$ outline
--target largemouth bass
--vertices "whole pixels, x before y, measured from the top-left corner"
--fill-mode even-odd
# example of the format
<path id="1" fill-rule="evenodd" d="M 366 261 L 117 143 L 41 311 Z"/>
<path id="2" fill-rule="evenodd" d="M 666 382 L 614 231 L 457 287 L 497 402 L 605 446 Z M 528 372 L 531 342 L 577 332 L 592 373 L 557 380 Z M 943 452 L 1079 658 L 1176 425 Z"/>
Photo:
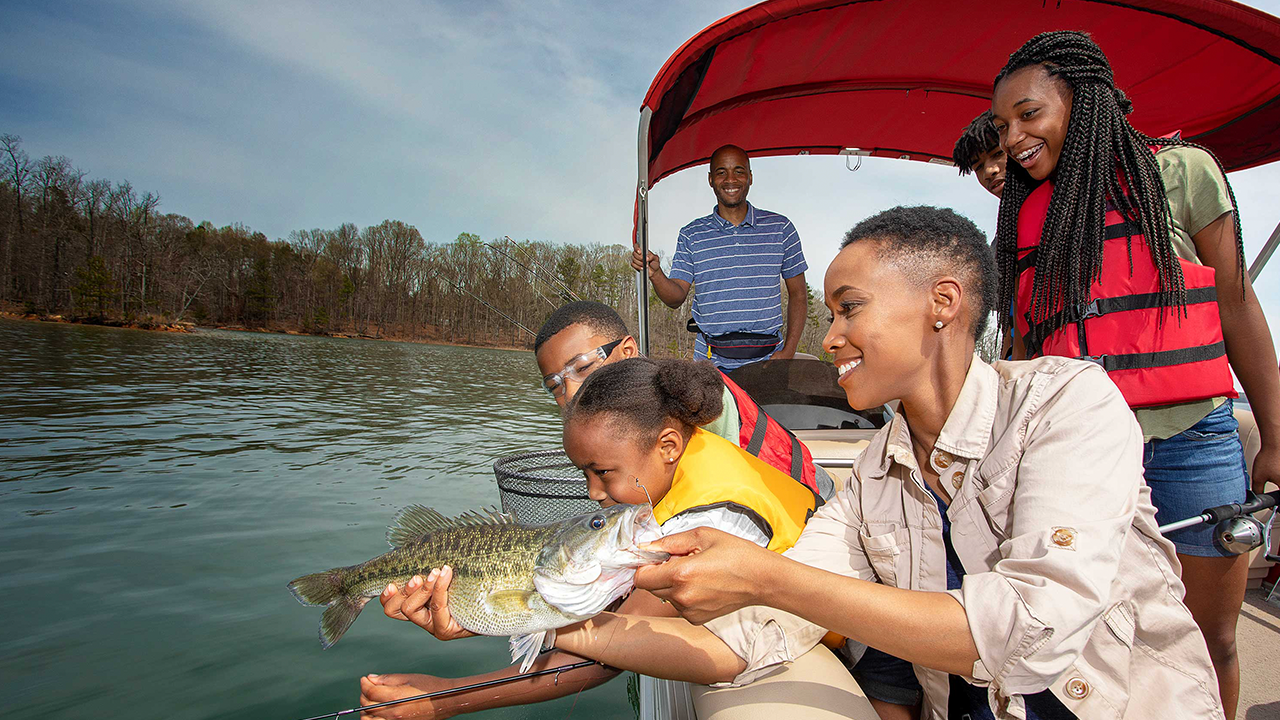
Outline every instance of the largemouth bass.
<path id="1" fill-rule="evenodd" d="M 327 606 L 320 621 L 320 640 L 326 650 L 338 641 L 370 600 L 379 596 L 389 582 L 402 586 L 411 578 L 447 564 L 454 570 L 448 596 L 451 615 L 463 628 L 481 635 L 511 635 L 512 662 L 522 658 L 521 672 L 526 671 L 542 648 L 553 643 L 555 629 L 596 615 L 632 588 L 636 567 L 666 561 L 666 553 L 639 550 L 638 545 L 661 537 L 650 506 L 618 505 L 554 523 L 536 526 L 518 524 L 513 516 L 493 511 L 471 511 L 450 519 L 431 509 L 414 505 L 398 513 L 386 536 L 393 550 L 358 565 L 337 568 L 296 578 L 287 586 L 302 604 Z"/>

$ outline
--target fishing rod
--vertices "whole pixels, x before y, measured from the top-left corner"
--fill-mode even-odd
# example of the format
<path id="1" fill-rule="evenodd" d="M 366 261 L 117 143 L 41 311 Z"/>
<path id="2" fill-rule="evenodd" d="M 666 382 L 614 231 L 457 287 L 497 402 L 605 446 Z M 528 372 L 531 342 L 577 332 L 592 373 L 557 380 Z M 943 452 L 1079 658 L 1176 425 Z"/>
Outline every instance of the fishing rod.
<path id="1" fill-rule="evenodd" d="M 498 246 L 491 243 L 483 243 L 489 249 L 502 255 L 538 279 L 547 282 L 537 273 L 539 272 L 521 262 Z M 537 289 L 535 285 L 534 289 L 540 297 L 554 308 L 558 306 Z"/>
<path id="2" fill-rule="evenodd" d="M 508 235 L 503 238 L 514 247 L 534 265 L 542 271 L 541 273 L 535 272 L 539 278 L 555 287 L 557 285 L 571 298 L 575 301 L 580 301 L 582 298 L 575 293 L 561 280 L 548 270 L 542 265 Z M 550 280 L 543 276 L 543 272 L 552 279 Z"/>
<path id="3" fill-rule="evenodd" d="M 472 690 L 484 688 L 549 674 L 563 672 L 598 664 L 591 660 L 585 660 L 572 664 L 523 673 L 509 677 L 490 680 L 449 689 L 436 691 L 405 698 L 309 717 L 302 720 L 324 720 L 328 718 L 336 718 L 353 713 L 359 713 L 403 703 L 424 700 Z"/>
<path id="4" fill-rule="evenodd" d="M 531 330 L 516 320 L 512 318 L 486 301 L 455 282 L 451 279 L 442 273 L 436 273 L 438 277 L 443 279 L 456 289 L 464 293 L 474 299 L 527 333 L 536 337 L 537 333 Z"/>
<path id="5" fill-rule="evenodd" d="M 1161 535 L 1205 523 L 1217 523 L 1215 535 L 1221 547 L 1235 554 L 1241 554 L 1265 544 L 1270 552 L 1270 520 L 1265 526 L 1251 515 L 1262 510 L 1276 507 L 1280 502 L 1280 490 L 1251 495 L 1242 503 L 1235 503 L 1209 508 L 1197 516 L 1159 526 Z"/>

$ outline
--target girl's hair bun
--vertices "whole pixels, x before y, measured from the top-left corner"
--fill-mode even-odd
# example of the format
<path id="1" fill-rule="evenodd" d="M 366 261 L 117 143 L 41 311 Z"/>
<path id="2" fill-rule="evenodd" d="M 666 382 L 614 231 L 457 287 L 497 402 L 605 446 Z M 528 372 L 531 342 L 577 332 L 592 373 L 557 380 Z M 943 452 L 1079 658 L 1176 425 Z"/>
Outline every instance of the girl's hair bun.
<path id="1" fill-rule="evenodd" d="M 702 426 L 716 419 L 723 411 L 723 386 L 719 373 L 712 364 L 705 362 L 668 359 L 658 361 L 655 382 L 667 415 L 693 426 Z"/>
<path id="2" fill-rule="evenodd" d="M 617 417 L 646 434 L 657 433 L 669 417 L 689 426 L 701 426 L 713 421 L 722 414 L 724 385 L 717 370 L 710 363 L 669 359 L 656 361 L 645 358 L 630 358 L 606 365 L 592 373 L 566 408 L 566 422 L 606 414 Z"/>

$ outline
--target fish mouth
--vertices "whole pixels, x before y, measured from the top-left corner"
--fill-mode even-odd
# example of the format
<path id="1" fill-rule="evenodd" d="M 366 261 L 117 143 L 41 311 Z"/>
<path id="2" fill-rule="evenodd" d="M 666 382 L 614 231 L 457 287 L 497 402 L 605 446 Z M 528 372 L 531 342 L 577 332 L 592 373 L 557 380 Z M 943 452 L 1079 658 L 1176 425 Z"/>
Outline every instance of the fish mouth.
<path id="1" fill-rule="evenodd" d="M 618 536 L 618 547 L 623 566 L 632 567 L 663 562 L 669 558 L 668 552 L 641 550 L 638 545 L 655 541 L 662 537 L 662 533 L 654 515 L 653 509 L 647 505 L 636 505 L 634 509 L 634 515 L 630 522 L 619 523 Z"/>

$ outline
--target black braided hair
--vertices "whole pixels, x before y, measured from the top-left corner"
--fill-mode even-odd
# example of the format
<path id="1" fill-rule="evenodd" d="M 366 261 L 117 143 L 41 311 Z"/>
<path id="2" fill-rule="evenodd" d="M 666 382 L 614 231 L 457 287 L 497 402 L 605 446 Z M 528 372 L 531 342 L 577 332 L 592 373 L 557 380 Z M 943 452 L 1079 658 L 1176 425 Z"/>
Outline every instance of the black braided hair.
<path id="1" fill-rule="evenodd" d="M 707 362 L 670 359 L 658 360 L 639 357 L 623 360 L 603 366 L 592 373 L 578 391 L 566 409 L 566 426 L 578 421 L 606 416 L 609 421 L 620 422 L 637 431 L 637 442 L 650 444 L 669 420 L 675 420 L 682 424 L 685 434 L 718 418 L 723 411 L 724 385 L 715 367 Z"/>
<path id="2" fill-rule="evenodd" d="M 1113 71 L 1105 54 L 1085 32 L 1057 31 L 1036 35 L 1013 53 L 994 81 L 995 86 L 1018 69 L 1042 64 L 1050 75 L 1063 79 L 1072 90 L 1071 113 L 1054 180 L 1054 189 L 1042 230 L 1030 306 L 1032 322 L 1040 322 L 1058 309 L 1088 302 L 1092 283 L 1100 277 L 1103 257 L 1105 216 L 1108 199 L 1130 223 L 1136 223 L 1144 235 L 1158 272 L 1161 303 L 1179 308 L 1185 313 L 1186 290 L 1180 264 L 1171 241 L 1170 211 L 1157 160 L 1148 146 L 1188 146 L 1210 153 L 1226 181 L 1223 166 L 1207 148 L 1176 138 L 1153 138 L 1134 129 L 1125 117 L 1134 109 L 1131 102 L 1115 84 Z M 1030 192 L 1039 184 L 1018 163 L 1010 159 L 1001 201 L 995 243 L 999 276 L 999 308 L 1011 308 L 1017 284 L 1017 229 L 1019 210 Z M 1239 267 L 1243 273 L 1244 255 L 1239 222 L 1234 223 Z M 1001 311 L 1001 324 L 1007 330 L 1013 319 Z M 1230 183 L 1226 183 L 1233 210 L 1237 207 Z"/>
<path id="3" fill-rule="evenodd" d="M 999 146 L 999 136 L 993 124 L 993 116 L 991 110 L 986 110 L 972 120 L 956 141 L 953 151 L 953 160 L 958 167 L 961 176 L 970 174 L 974 165 L 981 157 Z"/>

